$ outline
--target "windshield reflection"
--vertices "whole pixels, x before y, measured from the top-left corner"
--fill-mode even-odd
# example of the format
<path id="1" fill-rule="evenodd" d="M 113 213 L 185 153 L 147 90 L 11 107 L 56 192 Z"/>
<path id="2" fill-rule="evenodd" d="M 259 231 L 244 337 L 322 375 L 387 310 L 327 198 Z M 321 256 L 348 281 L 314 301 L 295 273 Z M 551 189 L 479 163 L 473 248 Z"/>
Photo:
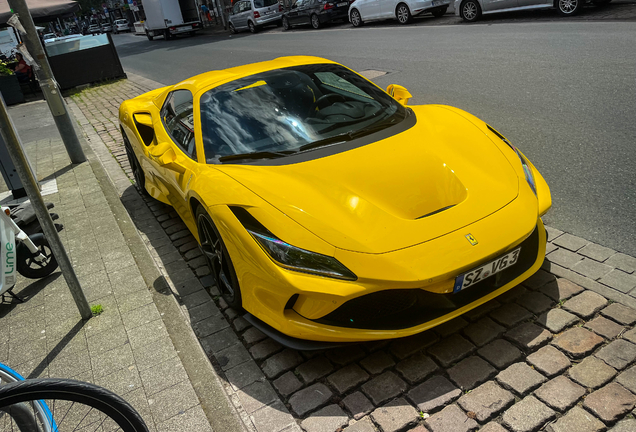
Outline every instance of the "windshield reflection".
<path id="1" fill-rule="evenodd" d="M 355 133 L 375 124 L 382 119 L 397 114 L 401 121 L 406 115 L 405 109 L 388 95 L 361 77 L 341 66 L 329 64 L 317 64 L 274 70 L 239 79 L 212 89 L 201 96 L 201 123 L 205 154 L 208 163 L 218 163 L 220 157 L 254 153 L 296 151 L 302 146 L 340 134 Z"/>

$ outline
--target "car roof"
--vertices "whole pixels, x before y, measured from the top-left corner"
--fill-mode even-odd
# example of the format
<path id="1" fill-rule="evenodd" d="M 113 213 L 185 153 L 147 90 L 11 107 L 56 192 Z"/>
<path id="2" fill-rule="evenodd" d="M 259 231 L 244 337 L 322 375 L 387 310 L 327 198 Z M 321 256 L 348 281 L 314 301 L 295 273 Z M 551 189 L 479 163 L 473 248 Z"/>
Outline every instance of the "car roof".
<path id="1" fill-rule="evenodd" d="M 194 87 L 207 90 L 208 87 L 225 82 L 232 81 L 247 76 L 262 72 L 283 68 L 308 64 L 318 64 L 323 63 L 336 64 L 336 62 L 323 58 L 311 56 L 288 56 L 286 57 L 280 57 L 273 60 L 256 63 L 220 70 L 208 72 L 194 76 L 175 85 L 174 89 L 185 87 Z"/>

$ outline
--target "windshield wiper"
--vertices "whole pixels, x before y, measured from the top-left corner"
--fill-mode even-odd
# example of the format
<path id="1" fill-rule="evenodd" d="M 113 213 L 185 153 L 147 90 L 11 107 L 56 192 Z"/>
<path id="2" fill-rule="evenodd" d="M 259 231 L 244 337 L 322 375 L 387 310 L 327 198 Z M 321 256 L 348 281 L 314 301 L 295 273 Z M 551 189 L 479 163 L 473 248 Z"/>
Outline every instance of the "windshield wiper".
<path id="1" fill-rule="evenodd" d="M 254 152 L 239 154 L 229 155 L 223 156 L 218 159 L 219 162 L 224 162 L 233 160 L 248 159 L 266 159 L 284 157 L 289 155 L 295 153 L 295 151 L 283 151 L 277 152 L 265 151 L 260 152 Z"/>
<path id="2" fill-rule="evenodd" d="M 384 120 L 381 121 L 356 131 L 350 131 L 338 134 L 304 145 L 299 148 L 299 151 L 302 151 L 328 145 L 352 140 L 384 129 L 393 126 L 396 122 L 396 118 L 392 115 L 390 121 Z"/>

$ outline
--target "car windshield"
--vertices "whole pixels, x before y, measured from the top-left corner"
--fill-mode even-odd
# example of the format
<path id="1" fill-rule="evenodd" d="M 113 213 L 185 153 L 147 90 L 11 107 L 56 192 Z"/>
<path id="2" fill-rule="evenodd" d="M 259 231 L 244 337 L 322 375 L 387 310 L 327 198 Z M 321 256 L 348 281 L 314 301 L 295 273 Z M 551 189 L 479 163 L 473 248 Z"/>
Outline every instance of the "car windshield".
<path id="1" fill-rule="evenodd" d="M 255 0 L 253 1 L 255 9 L 256 8 L 261 8 L 274 5 L 278 3 L 278 0 Z"/>
<path id="2" fill-rule="evenodd" d="M 307 149 L 348 140 L 397 124 L 408 115 L 407 110 L 387 94 L 360 76 L 342 66 L 330 64 L 312 64 L 269 71 L 242 78 L 209 90 L 201 96 L 201 124 L 205 155 L 208 163 L 217 163 L 241 158 L 233 155 L 245 155 L 250 158 L 282 156 Z"/>

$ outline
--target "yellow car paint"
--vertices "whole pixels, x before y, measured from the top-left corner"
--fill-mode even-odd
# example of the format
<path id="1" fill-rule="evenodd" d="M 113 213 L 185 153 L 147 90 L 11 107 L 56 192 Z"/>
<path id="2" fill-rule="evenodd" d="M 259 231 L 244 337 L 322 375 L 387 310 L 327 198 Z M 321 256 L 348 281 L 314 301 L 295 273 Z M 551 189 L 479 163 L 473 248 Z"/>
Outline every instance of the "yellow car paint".
<path id="1" fill-rule="evenodd" d="M 213 220 L 230 254 L 240 285 L 244 309 L 277 330 L 292 337 L 320 341 L 346 342 L 393 338 L 415 334 L 445 322 L 505 292 L 535 273 L 544 261 L 546 237 L 541 217 L 551 207 L 550 189 L 537 169 L 529 163 L 536 182 L 536 196 L 528 185 L 518 156 L 479 119 L 453 107 L 434 105 L 412 106 L 418 124 L 399 134 L 355 149 L 299 163 L 275 166 L 206 164 L 201 133 L 196 134 L 197 160 L 191 159 L 174 144 L 165 129 L 159 112 L 170 91 L 187 88 L 193 95 L 195 129 L 200 123 L 199 97 L 213 87 L 257 73 L 296 65 L 334 63 L 326 59 L 297 56 L 205 73 L 129 100 L 120 105 L 120 125 L 146 176 L 145 188 L 153 198 L 173 206 L 197 240 L 197 224 L 194 217 L 197 206 L 203 206 Z M 505 285 L 457 309 L 422 324 L 400 329 L 364 329 L 334 326 L 316 322 L 352 299 L 375 292 L 398 289 L 422 290 L 443 295 L 452 292 L 456 276 L 507 253 L 528 239 L 534 231 L 538 238 L 537 252 L 527 270 Z M 340 280 L 287 270 L 274 262 L 230 210 L 230 206 L 242 207 L 280 239 L 296 247 L 334 257 L 359 277 L 355 281 Z M 145 143 L 134 115 L 139 113 L 151 115 L 154 137 Z M 298 296 L 292 308 L 284 309 L 294 294 Z M 479 241 L 473 246 L 465 236 L 470 234 Z M 451 207 L 441 213 L 430 214 L 443 207 Z"/>

